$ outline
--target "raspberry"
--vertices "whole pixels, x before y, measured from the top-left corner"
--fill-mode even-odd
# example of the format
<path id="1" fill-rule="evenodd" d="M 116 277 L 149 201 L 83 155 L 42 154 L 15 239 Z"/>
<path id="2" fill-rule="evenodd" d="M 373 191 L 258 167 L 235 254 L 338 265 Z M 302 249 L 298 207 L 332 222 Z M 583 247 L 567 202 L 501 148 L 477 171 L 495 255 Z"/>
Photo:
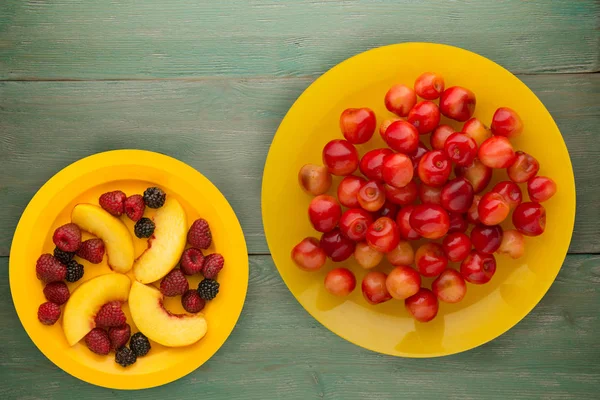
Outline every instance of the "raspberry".
<path id="1" fill-rule="evenodd" d="M 145 190 L 143 197 L 145 204 L 150 208 L 154 208 L 154 209 L 162 207 L 164 204 L 166 199 L 166 195 L 164 191 L 157 187 L 150 187 Z"/>
<path id="2" fill-rule="evenodd" d="M 68 223 L 57 228 L 54 232 L 53 237 L 53 241 L 56 246 L 61 250 L 67 252 L 73 252 L 77 251 L 81 244 L 81 231 L 77 225 L 73 223 Z"/>
<path id="3" fill-rule="evenodd" d="M 180 267 L 183 273 L 187 275 L 193 275 L 199 272 L 202 272 L 205 260 L 205 258 L 201 250 L 194 248 L 189 248 L 184 251 L 181 258 L 180 263 Z"/>
<path id="4" fill-rule="evenodd" d="M 147 354 L 151 348 L 150 342 L 145 335 L 140 332 L 137 332 L 131 337 L 130 342 L 130 347 L 137 357 L 141 357 Z"/>
<path id="5" fill-rule="evenodd" d="M 53 253 L 55 258 L 59 260 L 61 263 L 66 264 L 71 260 L 72 260 L 75 254 L 74 252 L 67 252 L 63 251 L 57 247 L 56 246 Z"/>
<path id="6" fill-rule="evenodd" d="M 121 303 L 118 301 L 111 301 L 111 302 L 104 304 L 100 309 L 96 315 L 95 320 L 96 326 L 104 328 L 117 327 L 124 325 L 126 322 L 126 317 L 124 313 L 121 308 Z"/>
<path id="7" fill-rule="evenodd" d="M 134 225 L 134 231 L 135 235 L 139 238 L 147 238 L 151 237 L 154 232 L 155 228 L 154 222 L 148 218 L 142 218 Z"/>
<path id="8" fill-rule="evenodd" d="M 45 283 L 49 283 L 57 281 L 61 281 L 65 279 L 67 272 L 67 268 L 54 257 L 50 254 L 42 254 L 38 259 L 36 263 L 36 272 L 37 278 Z"/>
<path id="9" fill-rule="evenodd" d="M 144 213 L 145 208 L 145 204 L 144 199 L 141 195 L 137 194 L 129 197 L 125 200 L 124 206 L 124 210 L 126 214 L 132 221 L 136 222 L 141 219 Z"/>
<path id="10" fill-rule="evenodd" d="M 107 332 L 100 328 L 93 328 L 85 337 L 85 342 L 88 348 L 93 352 L 97 354 L 103 355 L 107 355 L 110 350 L 110 340 Z"/>
<path id="11" fill-rule="evenodd" d="M 219 291 L 219 283 L 214 280 L 210 279 L 203 279 L 199 284 L 197 290 L 201 298 L 205 300 L 211 300 L 215 298 Z"/>
<path id="12" fill-rule="evenodd" d="M 60 306 L 68 301 L 70 294 L 69 290 L 67 286 L 64 282 L 51 282 L 44 287 L 43 291 L 44 295 L 47 300 Z"/>
<path id="13" fill-rule="evenodd" d="M 136 354 L 130 349 L 126 347 L 121 347 L 116 351 L 115 358 L 115 362 L 119 364 L 123 367 L 126 367 L 135 363 L 137 359 Z"/>
<path id="14" fill-rule="evenodd" d="M 181 300 L 183 308 L 188 312 L 193 313 L 197 313 L 203 309 L 205 305 L 205 300 L 201 298 L 197 290 L 189 290 L 182 296 Z"/>
<path id="15" fill-rule="evenodd" d="M 174 269 L 167 274 L 163 279 L 160 284 L 160 290 L 163 295 L 170 297 L 184 294 L 189 288 L 189 284 L 183 272 L 179 269 Z"/>
<path id="16" fill-rule="evenodd" d="M 206 249 L 210 247 L 212 239 L 212 235 L 207 221 L 203 219 L 197 219 L 192 225 L 189 229 L 187 239 L 190 244 L 194 247 L 202 249 Z"/>
<path id="17" fill-rule="evenodd" d="M 204 264 L 203 273 L 204 277 L 210 279 L 215 279 L 220 271 L 224 265 L 224 259 L 222 255 L 217 253 L 215 253 L 206 256 Z"/>
<path id="18" fill-rule="evenodd" d="M 55 324 L 60 317 L 61 313 L 61 308 L 56 304 L 49 301 L 40 305 L 38 309 L 38 318 L 41 323 L 45 325 L 51 325 Z"/>
<path id="19" fill-rule="evenodd" d="M 70 260 L 66 267 L 67 270 L 65 279 L 69 282 L 75 282 L 82 278 L 84 274 L 84 268 L 82 264 L 80 264 L 75 260 Z"/>
<path id="20" fill-rule="evenodd" d="M 129 324 L 125 324 L 118 327 L 112 327 L 108 330 L 108 334 L 111 344 L 111 348 L 115 350 L 120 348 L 126 345 L 129 340 L 131 331 Z"/>
<path id="21" fill-rule="evenodd" d="M 126 197 L 125 193 L 119 190 L 116 191 L 108 192 L 101 195 L 99 199 L 99 203 L 102 208 L 114 216 L 121 216 L 124 212 L 124 208 Z"/>
<path id="22" fill-rule="evenodd" d="M 84 241 L 79 249 L 76 254 L 80 257 L 94 264 L 98 264 L 102 262 L 105 250 L 105 246 L 102 240 L 97 238 Z"/>

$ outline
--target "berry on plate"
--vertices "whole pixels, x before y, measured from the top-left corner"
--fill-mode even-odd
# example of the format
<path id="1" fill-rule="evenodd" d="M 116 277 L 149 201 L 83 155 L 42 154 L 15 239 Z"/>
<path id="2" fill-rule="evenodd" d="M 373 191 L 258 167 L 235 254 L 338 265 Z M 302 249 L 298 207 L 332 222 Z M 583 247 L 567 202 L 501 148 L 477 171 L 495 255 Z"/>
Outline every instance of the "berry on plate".
<path id="1" fill-rule="evenodd" d="M 53 241 L 56 246 L 61 250 L 65 252 L 76 252 L 79 248 L 81 244 L 81 230 L 76 224 L 72 223 L 68 223 L 57 228 L 54 232 L 53 237 Z"/>
<path id="2" fill-rule="evenodd" d="M 38 259 L 36 263 L 36 274 L 38 279 L 45 283 L 49 283 L 59 281 L 63 281 L 65 278 L 67 273 L 67 269 L 65 265 L 58 261 L 55 257 L 50 254 L 42 254 Z"/>
<path id="3" fill-rule="evenodd" d="M 107 355 L 110 351 L 110 340 L 108 335 L 106 331 L 100 328 L 93 328 L 85 337 L 85 342 L 88 348 L 93 352 L 100 355 Z"/>
<path id="4" fill-rule="evenodd" d="M 130 342 L 130 347 L 137 357 L 141 357 L 146 355 L 150 351 L 151 345 L 147 337 L 141 332 L 137 332 L 131 337 Z"/>
<path id="5" fill-rule="evenodd" d="M 146 204 L 142 195 L 137 194 L 128 197 L 125 201 L 124 206 L 124 212 L 132 221 L 136 222 L 141 219 L 144 213 Z"/>
<path id="6" fill-rule="evenodd" d="M 189 248 L 183 251 L 180 261 L 180 268 L 183 273 L 187 275 L 193 275 L 197 273 L 202 272 L 204 266 L 205 258 L 201 250 L 194 248 Z"/>
<path id="7" fill-rule="evenodd" d="M 145 190 L 143 195 L 143 199 L 146 205 L 150 208 L 156 209 L 162 207 L 166 200 L 166 196 L 165 192 L 161 189 L 157 187 L 150 187 Z"/>
<path id="8" fill-rule="evenodd" d="M 126 345 L 130 338 L 131 334 L 130 324 L 126 323 L 122 325 L 117 327 L 112 327 L 108 329 L 108 334 L 111 345 L 111 349 L 115 350 L 120 348 Z"/>
<path id="9" fill-rule="evenodd" d="M 79 263 L 75 260 L 72 260 L 67 263 L 66 268 L 66 273 L 65 280 L 69 282 L 75 282 L 79 280 L 83 277 L 84 273 L 84 269 L 83 265 Z"/>
<path id="10" fill-rule="evenodd" d="M 124 213 L 125 201 L 127 197 L 125 193 L 119 190 L 116 191 L 108 192 L 101 195 L 99 199 L 99 203 L 101 207 L 112 215 L 119 217 Z"/>
<path id="11" fill-rule="evenodd" d="M 122 347 L 117 349 L 115 353 L 115 362 L 123 367 L 126 367 L 135 363 L 137 359 L 136 354 L 130 349 L 126 347 Z"/>
<path id="12" fill-rule="evenodd" d="M 150 219 L 144 217 L 138 220 L 134 226 L 134 232 L 137 238 L 149 238 L 153 235 L 155 228 L 155 223 Z"/>
<path id="13" fill-rule="evenodd" d="M 60 306 L 52 302 L 49 301 L 44 303 L 39 306 L 37 316 L 38 314 L 38 319 L 42 324 L 47 325 L 52 325 L 56 323 L 60 317 L 61 313 Z"/>
<path id="14" fill-rule="evenodd" d="M 126 317 L 124 313 L 121 308 L 121 302 L 117 301 L 111 301 L 111 302 L 104 304 L 100 309 L 96 315 L 94 321 L 95 319 L 96 326 L 104 328 L 117 327 L 124 325 L 126 322 Z"/>
<path id="15" fill-rule="evenodd" d="M 224 264 L 224 258 L 221 254 L 217 253 L 213 253 L 206 256 L 205 258 L 204 265 L 202 273 L 205 278 L 215 279 L 219 273 L 223 268 Z"/>
<path id="16" fill-rule="evenodd" d="M 171 297 L 184 294 L 189 288 L 189 284 L 183 272 L 179 269 L 173 269 L 163 278 L 160 284 L 160 290 L 162 294 L 168 297 Z"/>
<path id="17" fill-rule="evenodd" d="M 63 264 L 67 264 L 70 260 L 72 260 L 75 255 L 75 252 L 66 252 L 62 250 L 57 247 L 56 246 L 53 252 L 54 257 Z"/>
<path id="18" fill-rule="evenodd" d="M 96 238 L 92 238 L 87 240 L 82 243 L 79 249 L 76 254 L 80 257 L 94 264 L 98 264 L 102 262 L 105 250 L 104 242 L 100 239 Z"/>
<path id="19" fill-rule="evenodd" d="M 204 219 L 201 218 L 194 221 L 189 230 L 187 235 L 187 239 L 188 243 L 194 247 L 201 249 L 207 249 L 210 247 L 212 240 L 212 234 L 208 222 Z"/>
<path id="20" fill-rule="evenodd" d="M 70 292 L 67 286 L 64 282 L 51 282 L 45 286 L 43 291 L 44 295 L 47 300 L 60 306 L 61 305 L 67 302 L 70 296 Z"/>
<path id="21" fill-rule="evenodd" d="M 189 290 L 183 294 L 181 300 L 182 305 L 185 310 L 190 313 L 198 313 L 204 308 L 205 304 L 205 300 L 201 298 L 201 297 L 197 290 Z"/>
<path id="22" fill-rule="evenodd" d="M 211 279 L 205 278 L 199 284 L 197 290 L 201 298 L 205 300 L 210 300 L 214 299 L 217 295 L 219 291 L 219 283 L 216 281 Z"/>

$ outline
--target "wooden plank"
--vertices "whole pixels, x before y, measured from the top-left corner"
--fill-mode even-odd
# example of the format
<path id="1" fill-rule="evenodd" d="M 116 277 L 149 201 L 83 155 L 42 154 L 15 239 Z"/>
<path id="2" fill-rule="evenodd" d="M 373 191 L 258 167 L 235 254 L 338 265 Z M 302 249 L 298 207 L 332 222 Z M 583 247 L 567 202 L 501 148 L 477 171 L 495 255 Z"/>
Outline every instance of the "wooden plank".
<path id="1" fill-rule="evenodd" d="M 82 157 L 98 152 L 120 148 L 139 148 L 162 152 L 174 156 L 201 171 L 221 189 L 237 213 L 244 229 L 250 253 L 268 253 L 261 222 L 260 203 L 260 189 L 262 172 L 269 145 L 279 123 L 295 99 L 312 80 L 304 78 L 253 80 L 212 79 L 189 81 L 107 82 L 0 82 L 0 205 L 0 255 L 8 255 L 11 239 L 20 214 L 37 189 L 58 170 Z M 596 200 L 600 187 L 597 177 L 597 161 L 600 155 L 600 143 L 595 137 L 600 120 L 600 106 L 597 101 L 600 90 L 600 74 L 523 76 L 523 80 L 538 94 L 555 118 L 566 140 L 574 165 L 578 191 L 577 219 L 571 252 L 600 252 L 600 227 L 596 222 L 600 207 Z"/>
<path id="2" fill-rule="evenodd" d="M 163 387 L 133 393 L 107 390 L 83 383 L 59 370 L 38 351 L 24 332 L 12 307 L 0 307 L 0 381 L 0 398 L 57 399 L 68 398 L 102 399 L 109 398 L 170 398 L 175 392 L 178 399 L 216 398 L 231 399 L 301 399 L 316 398 L 339 399 L 365 398 L 374 399 L 436 399 L 445 398 L 460 399 L 507 398 L 595 399 L 600 385 L 600 343 L 597 339 L 600 323 L 596 306 L 600 303 L 600 257 L 585 255 L 568 256 L 556 281 L 539 305 L 518 325 L 494 341 L 466 353 L 435 359 L 400 359 L 374 353 L 350 344 L 324 328 L 304 311 L 285 286 L 268 256 L 251 256 L 249 289 L 244 311 L 234 332 L 219 352 L 201 368 L 176 382 Z M 0 298 L 5 305 L 10 304 L 6 258 L 0 258 Z"/>
<path id="3" fill-rule="evenodd" d="M 361 1 L 333 1 L 291 0 L 276 2 L 272 0 L 203 2 L 195 0 L 168 2 L 157 0 L 100 1 L 83 3 L 76 0 L 37 1 L 5 0 L 0 3 L 0 79 L 121 79 L 159 77 L 232 76 L 316 76 L 350 56 L 371 48 L 394 43 L 416 41 L 446 43 L 472 50 L 492 59 L 516 73 L 587 72 L 599 70 L 600 33 L 597 29 L 597 16 L 600 11 L 600 3 L 594 0 L 567 2 L 561 0 L 452 2 L 437 0 L 425 3 L 411 0 Z"/>

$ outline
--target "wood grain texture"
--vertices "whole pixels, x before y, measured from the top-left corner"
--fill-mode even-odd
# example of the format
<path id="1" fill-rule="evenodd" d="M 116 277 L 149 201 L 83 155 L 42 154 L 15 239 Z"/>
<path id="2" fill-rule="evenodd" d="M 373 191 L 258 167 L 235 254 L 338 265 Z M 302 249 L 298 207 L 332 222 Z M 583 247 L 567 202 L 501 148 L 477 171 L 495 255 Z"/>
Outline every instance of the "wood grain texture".
<path id="1" fill-rule="evenodd" d="M 39 187 L 57 171 L 80 158 L 102 151 L 121 148 L 140 148 L 161 152 L 175 157 L 198 169 L 218 186 L 231 203 L 242 224 L 250 253 L 268 253 L 262 226 L 260 207 L 261 176 L 268 148 L 279 123 L 295 99 L 313 81 L 308 78 L 288 78 L 284 79 L 204 79 L 187 81 L 33 82 L 0 82 L 0 205 L 0 255 L 8 255 L 11 239 L 20 214 Z M 578 192 L 577 218 L 571 252 L 600 252 L 600 227 L 596 221 L 600 211 L 600 205 L 596 200 L 600 187 L 597 177 L 600 142 L 595 138 L 600 121 L 600 74 L 554 75 L 522 76 L 523 81 L 540 97 L 554 117 L 568 145 L 574 167 Z"/>
<path id="2" fill-rule="evenodd" d="M 352 55 L 374 47 L 408 41 L 440 42 L 466 48 L 490 58 L 516 73 L 591 72 L 600 70 L 600 33 L 597 28 L 600 5 L 596 0 L 564 1 L 560 0 L 454 1 L 437 0 L 424 3 L 412 0 L 357 1 L 265 0 L 200 1 L 196 0 L 163 1 L 155 0 L 99 1 L 59 0 L 3 0 L 0 4 L 0 79 L 133 79 L 157 77 L 237 76 L 316 76 Z"/>
<path id="3" fill-rule="evenodd" d="M 600 343 L 597 339 L 600 323 L 597 306 L 600 302 L 600 256 L 571 255 L 567 258 L 557 279 L 540 304 L 518 325 L 494 341 L 468 352 L 436 359 L 402 359 L 377 354 L 355 346 L 331 333 L 305 312 L 284 285 L 269 256 L 251 256 L 249 290 L 243 313 L 231 337 L 214 357 L 193 373 L 167 386 L 133 393 L 107 390 L 86 384 L 64 373 L 43 356 L 28 338 L 19 322 L 11 303 L 7 275 L 7 258 L 0 258 L 0 322 L 0 380 L 6 384 L 0 385 L 0 399 L 55 399 L 71 398 L 100 399 L 200 398 L 249 399 L 477 399 L 591 399 L 596 397 L 600 381 Z"/>

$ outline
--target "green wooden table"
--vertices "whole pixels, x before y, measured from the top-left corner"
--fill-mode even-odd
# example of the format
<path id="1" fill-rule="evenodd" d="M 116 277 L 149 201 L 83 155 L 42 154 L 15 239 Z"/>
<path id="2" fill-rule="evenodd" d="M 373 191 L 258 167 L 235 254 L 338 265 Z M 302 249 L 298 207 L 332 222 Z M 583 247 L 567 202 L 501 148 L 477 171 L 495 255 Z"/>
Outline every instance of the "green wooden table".
<path id="1" fill-rule="evenodd" d="M 0 314 L 0 399 L 120 398 L 301 399 L 474 398 L 598 398 L 600 389 L 599 289 L 600 277 L 600 178 L 600 73 L 600 3 L 594 0 L 568 1 L 434 1 L 194 0 L 158 1 L 4 0 L 0 2 Z M 577 219 L 569 254 L 553 287 L 531 314 L 502 337 L 469 352 L 438 359 L 423 360 L 394 358 L 369 352 L 340 339 L 309 316 L 286 289 L 274 265 L 265 241 L 260 214 L 261 175 L 269 144 L 286 110 L 312 81 L 335 64 L 359 52 L 382 45 L 408 41 L 430 41 L 451 44 L 483 54 L 517 74 L 539 96 L 554 117 L 568 145 L 575 171 L 577 190 Z M 39 352 L 24 332 L 13 308 L 8 283 L 8 256 L 12 236 L 22 210 L 39 187 L 58 170 L 78 159 L 94 153 L 119 148 L 141 148 L 169 154 L 200 170 L 224 192 L 242 221 L 250 254 L 250 284 L 244 311 L 230 339 L 214 357 L 196 371 L 174 383 L 158 388 L 132 393 L 104 389 L 83 383 L 61 371 Z"/>

